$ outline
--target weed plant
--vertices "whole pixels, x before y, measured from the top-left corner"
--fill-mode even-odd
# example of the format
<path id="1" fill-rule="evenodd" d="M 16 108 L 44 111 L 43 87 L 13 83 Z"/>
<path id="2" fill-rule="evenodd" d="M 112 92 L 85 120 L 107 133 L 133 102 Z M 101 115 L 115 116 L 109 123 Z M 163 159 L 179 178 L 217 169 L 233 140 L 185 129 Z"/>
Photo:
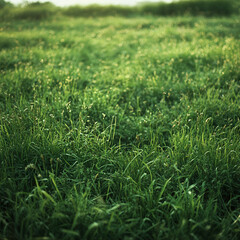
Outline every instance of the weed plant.
<path id="1" fill-rule="evenodd" d="M 102 18 L 61 18 L 50 21 L 30 21 L 24 20 L 0 22 L 0 218 L 0 239 L 36 240 L 65 239 L 239 239 L 240 227 L 240 143 L 240 58 L 240 21 L 239 17 L 223 18 L 185 17 L 162 18 L 147 16 L 131 18 L 108 17 Z"/>

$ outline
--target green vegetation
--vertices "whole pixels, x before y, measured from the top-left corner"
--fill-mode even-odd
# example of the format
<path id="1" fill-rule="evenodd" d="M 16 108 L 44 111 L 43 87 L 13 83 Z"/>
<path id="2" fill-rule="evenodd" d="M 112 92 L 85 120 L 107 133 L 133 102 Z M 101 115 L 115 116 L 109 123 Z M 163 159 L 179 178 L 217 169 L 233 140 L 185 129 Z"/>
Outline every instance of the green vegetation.
<path id="1" fill-rule="evenodd" d="M 12 19 L 19 20 L 41 20 L 48 19 L 54 16 L 55 17 L 60 14 L 60 9 L 48 2 L 44 3 L 38 3 L 38 2 L 25 5 L 21 7 L 20 6 L 16 7 L 8 5 L 9 4 L 5 2 L 4 7 L 1 9 L 0 7 L 0 19 L 3 20 L 14 20 Z"/>
<path id="2" fill-rule="evenodd" d="M 147 15 L 166 16 L 175 16 L 190 15 L 194 16 L 198 15 L 207 16 L 227 16 L 239 14 L 240 5 L 238 0 L 186 0 L 169 3 L 160 2 L 158 3 L 144 3 L 134 7 L 112 6 L 105 6 L 93 5 L 82 7 L 84 6 L 72 6 L 65 8 L 60 8 L 55 6 L 49 2 L 42 3 L 38 2 L 30 3 L 26 4 L 21 7 L 14 7 L 4 0 L 0 0 L 0 20 L 8 20 L 13 19 L 17 20 L 21 19 L 34 20 L 42 20 L 48 18 L 56 17 L 60 15 L 74 17 L 90 17 L 113 16 L 119 16 L 130 17 Z"/>
<path id="3" fill-rule="evenodd" d="M 3 1 L 5 0 L 0 0 L 0 9 L 11 6 L 12 8 L 13 6 L 14 5 L 9 2 Z"/>
<path id="4" fill-rule="evenodd" d="M 198 15 L 213 16 L 218 15 L 222 16 L 226 15 L 227 16 L 236 13 L 235 2 L 231 0 L 182 0 L 184 1 L 179 1 L 170 3 L 166 3 L 146 4 L 146 5 L 142 7 L 142 11 L 145 13 L 164 16 L 175 15 L 181 15 L 185 14 L 194 15 Z"/>
<path id="5" fill-rule="evenodd" d="M 60 16 L 49 21 L 35 21 L 21 20 L 1 21 L 0 26 L 0 204 L 0 239 L 37 240 L 60 239 L 231 239 L 239 240 L 240 230 L 240 143 L 240 57 L 240 18 L 236 16 L 228 18 L 182 17 L 160 18 L 149 16 L 127 18 L 117 17 L 93 18 L 69 18 Z"/>
<path id="6" fill-rule="evenodd" d="M 92 5 L 84 7 L 82 6 L 71 6 L 67 8 L 63 9 L 62 14 L 67 16 L 74 17 L 88 17 L 107 16 L 123 16 L 127 17 L 140 14 L 140 12 L 138 8 L 131 7 L 115 6 L 103 6 L 95 5 Z"/>

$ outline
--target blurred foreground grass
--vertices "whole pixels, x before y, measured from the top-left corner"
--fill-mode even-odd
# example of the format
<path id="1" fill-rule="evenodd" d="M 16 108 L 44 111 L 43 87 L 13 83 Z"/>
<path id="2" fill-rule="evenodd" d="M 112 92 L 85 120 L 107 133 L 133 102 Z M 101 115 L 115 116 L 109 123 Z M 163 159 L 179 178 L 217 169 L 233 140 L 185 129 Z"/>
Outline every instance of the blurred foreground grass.
<path id="1" fill-rule="evenodd" d="M 60 18 L 49 22 L 9 21 L 0 23 L 0 170 L 0 239 L 166 239 L 238 239 L 240 230 L 240 161 L 239 129 L 240 105 L 240 72 L 239 63 L 240 41 L 240 17 L 206 19 L 201 17 L 154 18 L 150 17 L 76 19 Z"/>

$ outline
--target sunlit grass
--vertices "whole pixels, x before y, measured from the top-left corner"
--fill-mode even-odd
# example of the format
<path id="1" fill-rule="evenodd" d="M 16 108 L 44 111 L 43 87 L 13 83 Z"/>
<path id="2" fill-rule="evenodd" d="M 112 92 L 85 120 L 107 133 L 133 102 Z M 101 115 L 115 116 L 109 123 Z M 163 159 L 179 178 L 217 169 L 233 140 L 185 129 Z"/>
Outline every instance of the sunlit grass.
<path id="1" fill-rule="evenodd" d="M 0 23 L 0 165 L 0 238 L 15 239 L 238 239 L 240 228 L 239 221 L 240 173 L 239 154 L 240 80 L 239 55 L 240 21 L 238 17 L 223 18 L 184 17 L 166 18 L 148 17 L 77 19 L 60 18 L 49 22 L 13 21 Z"/>

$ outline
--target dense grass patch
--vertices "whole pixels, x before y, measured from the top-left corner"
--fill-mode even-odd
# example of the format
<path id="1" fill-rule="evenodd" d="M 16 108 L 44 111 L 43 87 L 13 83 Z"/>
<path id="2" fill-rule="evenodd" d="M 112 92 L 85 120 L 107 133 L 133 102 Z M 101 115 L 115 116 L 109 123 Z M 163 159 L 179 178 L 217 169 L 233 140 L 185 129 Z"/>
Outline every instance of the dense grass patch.
<path id="1" fill-rule="evenodd" d="M 240 164 L 239 160 L 240 154 L 240 82 L 239 37 L 240 17 L 220 18 L 187 17 L 159 18 L 149 16 L 130 18 L 109 17 L 89 19 L 59 18 L 50 22 L 21 20 L 0 22 L 0 186 L 0 239 L 234 239 L 238 239 L 240 228 Z"/>

